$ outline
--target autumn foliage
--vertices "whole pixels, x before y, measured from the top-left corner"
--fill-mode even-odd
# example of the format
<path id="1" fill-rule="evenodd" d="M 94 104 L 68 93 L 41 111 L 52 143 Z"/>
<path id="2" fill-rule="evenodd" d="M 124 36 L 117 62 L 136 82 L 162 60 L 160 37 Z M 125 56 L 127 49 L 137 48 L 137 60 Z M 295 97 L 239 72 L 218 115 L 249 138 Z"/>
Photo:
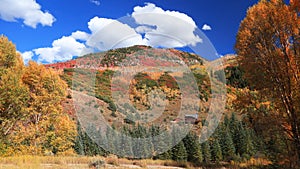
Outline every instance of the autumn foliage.
<path id="1" fill-rule="evenodd" d="M 52 69 L 48 69 L 41 65 L 34 62 L 29 62 L 28 66 L 24 66 L 20 55 L 16 53 L 15 47 L 6 37 L 0 36 L 0 128 L 0 151 L 2 155 L 27 154 L 41 155 L 42 154 L 73 154 L 72 148 L 74 140 L 76 136 L 76 125 L 67 115 L 63 114 L 61 102 L 66 96 L 67 85 L 64 81 L 60 79 L 59 74 Z"/>
<path id="2" fill-rule="evenodd" d="M 247 112 L 253 119 L 253 123 L 258 123 L 267 119 L 266 125 L 269 125 L 265 132 L 269 132 L 267 138 L 275 139 L 276 134 L 269 129 L 276 129 L 276 133 L 280 134 L 282 139 L 286 139 L 285 145 L 287 150 L 280 150 L 284 158 L 277 156 L 279 160 L 288 159 L 292 163 L 290 167 L 295 168 L 299 167 L 300 155 L 300 77 L 300 67 L 299 63 L 300 59 L 300 29 L 299 6 L 299 1 L 291 1 L 290 5 L 286 5 L 283 0 L 262 0 L 256 5 L 252 7 L 248 10 L 246 18 L 241 23 L 237 37 L 236 50 L 239 56 L 239 61 L 240 65 L 245 72 L 245 75 L 251 86 L 256 92 L 254 99 L 259 98 L 269 103 L 269 107 L 268 111 L 262 111 L 264 114 L 257 115 Z M 256 109 L 255 113 L 259 114 L 261 106 L 257 106 L 253 105 Z M 241 98 L 238 103 L 241 104 Z"/>

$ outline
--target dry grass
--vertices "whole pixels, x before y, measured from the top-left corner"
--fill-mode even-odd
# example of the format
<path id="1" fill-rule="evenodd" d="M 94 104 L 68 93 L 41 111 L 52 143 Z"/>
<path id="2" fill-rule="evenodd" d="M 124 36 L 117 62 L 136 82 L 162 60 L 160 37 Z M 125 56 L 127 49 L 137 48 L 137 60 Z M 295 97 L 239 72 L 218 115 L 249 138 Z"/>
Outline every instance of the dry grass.
<path id="1" fill-rule="evenodd" d="M 118 158 L 115 156 L 109 156 L 105 158 L 103 157 L 91 157 L 81 156 L 83 157 L 77 156 L 71 157 L 49 156 L 15 156 L 13 157 L 8 157 L 0 158 L 0 169 L 38 169 L 42 168 L 53 169 L 88 169 L 89 163 L 99 160 L 103 160 L 109 165 L 119 168 L 128 168 L 124 166 L 137 166 L 141 168 L 147 168 L 147 166 L 158 166 L 181 167 L 187 167 L 187 163 L 181 163 L 169 160 L 166 161 L 162 160 L 153 160 L 149 159 L 137 160 L 131 160 L 123 158 Z"/>
<path id="2" fill-rule="evenodd" d="M 190 163 L 186 162 L 178 162 L 170 160 L 153 160 L 149 159 L 137 160 L 131 160 L 123 158 L 117 158 L 116 156 L 100 157 L 73 156 L 69 157 L 53 156 L 16 156 L 14 157 L 8 157 L 0 158 L 0 169 L 39 169 L 43 168 L 50 169 L 89 169 L 89 164 L 93 162 L 101 160 L 105 161 L 108 166 L 107 168 L 129 168 L 132 166 L 143 168 L 150 168 L 155 166 L 168 167 L 172 168 L 173 167 L 185 168 L 194 169 L 198 168 L 209 169 L 222 168 L 224 165 L 226 169 L 255 168 L 259 166 L 264 166 L 270 164 L 270 162 L 266 160 L 262 159 L 252 159 L 246 162 L 242 163 L 232 163 L 234 164 L 227 163 L 206 165 L 194 166 Z"/>
<path id="3" fill-rule="evenodd" d="M 78 156 L 69 157 L 63 156 L 65 157 L 57 156 L 16 156 L 12 157 L 8 157 L 0 158 L 0 163 L 3 164 L 10 164 L 27 163 L 31 163 L 33 162 L 38 163 L 42 163 L 61 164 L 83 164 L 88 163 L 94 160 L 102 160 L 105 158 L 103 157 L 96 157 Z"/>
<path id="4" fill-rule="evenodd" d="M 63 169 L 76 168 L 80 169 L 83 168 L 87 168 L 88 164 L 93 161 L 98 160 L 105 159 L 102 157 L 70 157 L 50 156 L 16 156 L 14 157 L 10 157 L 0 158 L 0 169 L 30 169 L 34 169 L 47 168 L 52 169 L 56 168 Z"/>
<path id="5" fill-rule="evenodd" d="M 120 162 L 119 164 L 119 160 L 118 157 L 117 157 L 113 155 L 109 156 L 105 159 L 106 163 L 114 166 L 119 166 Z"/>

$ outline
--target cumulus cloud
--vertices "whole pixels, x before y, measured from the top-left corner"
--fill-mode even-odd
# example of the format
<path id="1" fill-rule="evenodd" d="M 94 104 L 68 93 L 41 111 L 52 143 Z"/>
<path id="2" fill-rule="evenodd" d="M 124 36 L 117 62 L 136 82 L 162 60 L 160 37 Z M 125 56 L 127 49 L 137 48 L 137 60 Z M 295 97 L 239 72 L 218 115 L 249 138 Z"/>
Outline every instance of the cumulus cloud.
<path id="1" fill-rule="evenodd" d="M 207 31 L 212 30 L 211 26 L 210 26 L 206 24 L 204 24 L 202 28 L 202 30 L 203 30 Z"/>
<path id="2" fill-rule="evenodd" d="M 100 5 L 100 1 L 96 0 L 90 0 L 90 2 L 98 6 Z"/>
<path id="3" fill-rule="evenodd" d="M 82 31 L 75 31 L 77 32 L 73 32 L 71 36 L 72 37 L 77 40 L 80 40 L 85 41 L 89 38 L 90 34 L 87 33 Z"/>
<path id="4" fill-rule="evenodd" d="M 138 27 L 137 31 L 141 31 L 141 30 L 145 32 L 145 38 L 148 42 L 147 43 L 152 46 L 157 47 L 166 47 L 170 48 L 179 47 L 183 47 L 189 45 L 195 46 L 197 43 L 202 42 L 201 38 L 194 34 L 197 27 L 195 23 L 192 18 L 185 14 L 175 11 L 164 10 L 156 5 L 151 3 L 147 3 L 144 7 L 138 6 L 134 7 L 134 11 L 132 14 L 132 16 L 138 24 L 144 25 L 148 25 L 156 28 L 154 29 L 144 29 Z"/>
<path id="5" fill-rule="evenodd" d="M 48 47 L 35 49 L 33 50 L 36 55 L 38 56 L 38 60 L 39 62 L 43 62 L 50 63 L 56 61 L 64 61 L 69 60 L 73 58 L 73 56 L 80 56 L 91 52 L 84 44 L 77 41 L 76 40 L 76 39 L 71 36 L 64 36 L 61 38 L 56 40 L 52 42 L 52 47 Z"/>
<path id="6" fill-rule="evenodd" d="M 0 18 L 6 21 L 12 22 L 16 22 L 18 18 L 19 19 L 22 19 L 24 24 L 33 28 L 36 28 L 37 25 L 40 24 L 44 26 L 52 26 L 52 24 L 55 20 L 54 16 L 52 16 L 49 12 L 45 12 L 41 11 L 41 6 L 34 0 L 0 0 L 1 5 L 0 6 Z"/>
<path id="7" fill-rule="evenodd" d="M 133 13 L 126 16 L 135 23 L 134 24 L 121 21 L 115 19 L 95 17 L 91 19 L 87 24 L 90 32 L 76 31 L 69 36 L 64 36 L 61 38 L 54 41 L 53 42 L 51 47 L 47 47 L 35 49 L 30 52 L 24 54 L 23 58 L 32 58 L 31 54 L 38 55 L 38 62 L 46 62 L 63 61 L 71 59 L 75 56 L 79 56 L 96 51 L 104 51 L 115 48 L 127 47 L 135 45 L 146 45 L 156 47 L 164 47 L 169 48 L 182 47 L 190 45 L 194 46 L 198 43 L 202 43 L 202 39 L 194 33 L 197 27 L 193 19 L 186 14 L 174 11 L 165 10 L 151 3 L 147 3 L 143 6 L 137 6 L 133 8 Z"/>
<path id="8" fill-rule="evenodd" d="M 90 39 L 87 40 L 86 44 L 91 47 L 97 48 L 99 50 L 108 50 L 114 48 L 126 47 L 139 44 L 145 44 L 143 41 L 142 36 L 136 32 L 133 28 L 126 24 L 120 22 L 116 20 L 104 18 L 94 17 L 88 23 L 88 27 L 91 31 L 92 34 Z"/>

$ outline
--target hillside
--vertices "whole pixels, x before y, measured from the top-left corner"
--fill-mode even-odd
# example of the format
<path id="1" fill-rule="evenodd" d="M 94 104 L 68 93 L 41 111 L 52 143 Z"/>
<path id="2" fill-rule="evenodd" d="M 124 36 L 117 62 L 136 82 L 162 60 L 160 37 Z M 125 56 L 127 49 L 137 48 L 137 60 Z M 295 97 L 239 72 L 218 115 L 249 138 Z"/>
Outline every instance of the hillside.
<path id="1" fill-rule="evenodd" d="M 63 102 L 64 111 L 71 115 L 79 122 L 78 127 L 83 128 L 78 130 L 80 138 L 85 138 L 76 141 L 76 144 L 89 145 L 78 153 L 93 155 L 107 155 L 108 151 L 119 156 L 143 158 L 154 157 L 160 159 L 170 159 L 169 151 L 160 154 L 159 144 L 165 148 L 171 148 L 172 153 L 177 154 L 176 150 L 183 142 L 189 152 L 197 151 L 201 147 L 204 160 L 212 161 L 222 159 L 226 161 L 249 160 L 256 152 L 254 144 L 256 138 L 250 133 L 254 132 L 243 124 L 241 114 L 235 114 L 236 110 L 234 106 L 238 94 L 243 93 L 247 83 L 243 78 L 243 73 L 238 66 L 235 56 L 229 55 L 211 62 L 207 61 L 196 55 L 172 49 L 156 49 L 143 46 L 136 46 L 127 48 L 117 49 L 106 52 L 87 55 L 65 63 L 46 65 L 60 71 L 62 78 L 68 83 L 69 89 L 68 99 Z M 212 160 L 209 154 L 205 154 L 205 146 L 215 148 L 225 156 L 219 157 L 212 153 Z M 192 148 L 188 144 L 188 139 L 195 140 L 206 141 Z M 152 136 L 167 143 L 162 143 L 153 139 L 149 144 L 142 140 Z M 220 90 L 226 77 L 225 91 Z M 94 146 L 95 142 L 102 147 L 95 150 Z M 181 158 L 177 155 L 173 155 L 176 162 Z M 134 141 L 135 138 L 140 138 L 142 142 Z M 124 134 L 130 136 L 128 140 L 124 138 Z M 151 146 L 157 149 L 153 153 Z M 241 138 L 249 141 L 240 142 Z M 247 146 L 247 150 L 239 147 Z M 180 137 L 183 141 L 176 142 Z M 229 132 L 233 136 L 225 134 Z M 130 148 L 133 143 L 135 147 Z"/>
<path id="2" fill-rule="evenodd" d="M 80 65 L 90 69 L 96 68 L 97 69 L 112 68 L 116 67 L 121 66 L 120 64 L 125 58 L 129 58 L 134 61 L 132 56 L 136 54 L 141 55 L 137 58 L 143 62 L 139 64 L 143 64 L 149 66 L 155 66 L 157 63 L 153 63 L 149 56 L 145 58 L 146 55 L 143 56 L 143 51 L 152 52 L 154 57 L 167 52 L 176 56 L 175 61 L 179 58 L 183 61 L 189 65 L 198 64 L 196 63 L 203 64 L 206 60 L 194 54 L 173 49 L 155 49 L 148 46 L 137 45 L 130 47 L 126 48 L 122 48 L 110 50 L 106 52 L 94 53 L 83 56 L 69 61 L 56 63 L 52 64 L 47 64 L 46 67 L 51 67 L 59 70 L 69 68 L 76 68 Z M 172 56 L 169 58 L 160 58 L 160 61 L 166 61 L 163 63 L 159 63 L 162 65 L 166 64 L 166 66 L 171 63 Z M 130 67 L 137 64 L 138 63 L 131 63 Z M 169 61 L 169 63 L 165 62 Z"/>
<path id="3" fill-rule="evenodd" d="M 155 49 L 145 46 L 133 46 L 133 47 L 111 50 L 106 52 L 91 54 L 66 62 L 45 65 L 61 72 L 61 76 L 68 84 L 70 91 L 69 98 L 63 103 L 65 110 L 69 114 L 76 115 L 72 105 L 74 99 L 71 99 L 72 91 L 78 91 L 86 94 L 95 96 L 97 99 L 95 107 L 97 107 L 105 118 L 111 125 L 120 126 L 124 124 L 131 124 L 134 122 L 151 121 L 151 124 L 168 124 L 180 121 L 184 121 L 184 116 L 182 113 L 179 118 L 179 113 L 181 102 L 181 95 L 180 88 L 175 80 L 181 80 L 182 87 L 187 91 L 194 91 L 191 86 L 199 88 L 199 94 L 198 99 L 200 102 L 200 115 L 196 121 L 206 118 L 210 99 L 210 81 L 204 65 L 207 61 L 196 55 L 172 49 Z M 164 112 L 159 116 L 149 113 L 145 113 L 151 106 L 150 94 L 155 94 L 150 91 L 156 91 L 161 90 L 165 94 L 166 102 Z M 129 93 L 130 101 L 133 106 L 123 105 L 117 109 L 112 97 L 112 92 L 123 92 L 126 90 L 111 81 L 113 77 L 123 84 L 129 84 Z M 189 80 L 184 78 L 184 72 L 187 68 L 191 70 L 195 78 L 196 85 L 191 85 Z M 128 77 L 120 76 L 114 77 L 124 69 L 129 69 L 133 75 L 132 80 L 128 83 Z M 159 68 L 167 68 L 162 71 L 153 70 Z M 196 112 L 192 113 L 192 108 L 186 114 L 196 114 Z M 145 67 L 152 69 L 144 71 Z M 188 107 L 193 107 L 193 105 L 185 105 Z M 155 100 L 156 103 L 163 101 Z"/>
<path id="4" fill-rule="evenodd" d="M 74 108 L 74 99 L 71 95 L 75 91 L 89 95 L 95 96 L 96 100 L 89 100 L 89 103 L 85 103 L 85 109 L 95 112 L 100 112 L 108 123 L 117 127 L 139 123 L 150 122 L 146 125 L 151 125 L 155 124 L 167 126 L 173 123 L 184 122 L 186 115 L 191 115 L 198 114 L 194 128 L 196 131 L 200 132 L 203 124 L 200 122 L 207 118 L 211 99 L 211 81 L 206 70 L 211 64 L 220 63 L 225 63 L 218 66 L 217 71 L 212 74 L 213 80 L 218 80 L 218 72 L 225 68 L 226 76 L 229 76 L 230 68 L 236 66 L 235 57 L 231 55 L 220 58 L 220 60 L 209 62 L 197 55 L 173 49 L 156 49 L 146 46 L 135 46 L 131 47 L 111 50 L 105 52 L 90 54 L 65 62 L 45 65 L 61 72 L 61 76 L 67 83 L 69 87 L 69 98 L 63 103 L 66 113 L 76 116 L 76 111 Z M 182 102 L 181 97 L 182 93 L 176 81 L 181 80 L 180 84 L 185 84 L 187 88 L 181 87 L 187 91 L 195 91 L 192 87 L 191 79 L 184 79 L 184 73 L 181 72 L 187 68 L 192 71 L 199 93 L 199 107 L 195 106 L 195 102 L 191 100 L 185 106 L 185 110 L 183 114 L 179 114 Z M 235 86 L 230 84 L 226 87 L 229 89 L 227 104 L 231 105 L 235 97 Z M 129 101 L 119 104 L 115 100 L 120 99 L 122 103 L 122 98 L 113 98 L 111 94 L 121 96 L 125 95 L 127 90 L 129 90 Z M 151 100 L 151 96 L 160 94 L 152 91 L 162 91 L 166 98 L 164 102 L 158 98 Z M 146 67 L 149 68 L 166 68 L 170 71 L 162 70 L 158 71 L 148 70 L 142 70 Z M 156 107 L 165 106 L 165 108 L 149 111 L 154 101 Z M 125 69 L 131 71 L 131 75 L 123 74 L 116 76 Z M 231 113 L 230 105 L 225 112 Z M 118 80 L 118 82 L 112 82 L 113 78 Z M 130 85 L 127 89 L 125 84 Z M 199 109 L 196 112 L 192 109 Z M 159 111 L 159 115 L 154 113 Z M 188 65 L 184 68 L 182 65 Z M 131 77 L 132 81 L 128 82 Z M 124 84 L 125 86 L 119 85 Z"/>
<path id="5" fill-rule="evenodd" d="M 20 155 L 24 154 L 43 155 L 61 155 L 108 156 L 113 153 L 117 158 L 140 159 L 146 159 L 174 160 L 187 166 L 190 161 L 192 165 L 197 166 L 207 163 L 224 161 L 226 165 L 231 160 L 249 160 L 255 153 L 253 145 L 254 138 L 251 134 L 252 130 L 247 128 L 234 114 L 224 117 L 224 122 L 217 123 L 224 113 L 231 112 L 229 106 L 224 112 L 225 103 L 221 104 L 225 97 L 218 87 L 222 85 L 221 81 L 225 78 L 219 68 L 223 65 L 219 61 L 209 62 L 196 55 L 172 49 L 156 49 L 143 46 L 134 46 L 132 47 L 112 50 L 105 52 L 87 55 L 65 63 L 50 64 L 46 66 L 31 62 L 25 67 L 17 53 L 13 57 L 17 60 L 7 67 L 2 69 L 1 86 L 3 106 L 8 106 L 1 115 L 7 122 L 0 121 L 8 129 L 2 128 L 4 138 L 0 144 L 0 154 L 5 155 Z M 227 85 L 237 89 L 243 84 L 238 77 L 242 74 L 237 66 L 225 68 L 226 78 L 231 79 Z M 3 37 L 5 51 L 11 50 L 15 53 L 13 44 Z M 4 112 L 10 111 L 12 103 L 19 106 L 15 114 L 8 114 Z M 15 117 L 19 117 L 23 117 L 14 124 Z M 17 88 L 12 88 L 15 83 L 17 83 Z M 24 100 L 15 103 L 19 98 Z M 10 127 L 11 122 L 16 126 Z M 10 96 L 13 92 L 17 96 Z M 241 147 L 248 149 L 235 149 Z"/>

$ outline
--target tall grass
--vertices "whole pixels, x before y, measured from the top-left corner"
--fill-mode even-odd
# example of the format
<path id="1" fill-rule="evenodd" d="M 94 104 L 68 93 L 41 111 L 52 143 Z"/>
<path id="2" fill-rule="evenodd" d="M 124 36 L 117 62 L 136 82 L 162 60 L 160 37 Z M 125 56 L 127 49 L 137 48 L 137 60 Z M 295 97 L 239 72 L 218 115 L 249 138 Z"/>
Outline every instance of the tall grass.
<path id="1" fill-rule="evenodd" d="M 113 168 L 128 168 L 128 166 L 133 165 L 138 167 L 143 168 L 158 166 L 176 167 L 194 169 L 198 168 L 207 169 L 218 169 L 222 168 L 231 169 L 243 169 L 254 168 L 252 169 L 265 168 L 269 163 L 270 165 L 269 161 L 262 159 L 252 159 L 246 162 L 242 163 L 230 163 L 208 164 L 200 164 L 196 165 L 188 162 L 178 162 L 170 160 L 154 160 L 150 159 L 136 160 L 131 160 L 123 158 L 118 158 L 115 156 L 102 157 L 100 156 L 91 157 L 83 156 L 70 156 L 72 157 L 60 156 L 16 156 L 12 157 L 8 157 L 0 158 L 0 169 L 39 169 L 43 168 L 52 169 L 88 169 L 89 164 L 100 160 L 104 161 Z"/>
<path id="2" fill-rule="evenodd" d="M 70 157 L 50 156 L 13 156 L 15 157 L 10 157 L 0 158 L 0 169 L 12 169 L 16 168 L 21 169 L 37 169 L 46 168 L 46 167 L 51 169 L 52 168 L 66 169 L 69 168 L 87 168 L 88 164 L 93 161 L 97 160 L 101 160 L 105 158 L 101 157 Z M 75 167 L 70 167 L 72 166 L 77 166 Z"/>

